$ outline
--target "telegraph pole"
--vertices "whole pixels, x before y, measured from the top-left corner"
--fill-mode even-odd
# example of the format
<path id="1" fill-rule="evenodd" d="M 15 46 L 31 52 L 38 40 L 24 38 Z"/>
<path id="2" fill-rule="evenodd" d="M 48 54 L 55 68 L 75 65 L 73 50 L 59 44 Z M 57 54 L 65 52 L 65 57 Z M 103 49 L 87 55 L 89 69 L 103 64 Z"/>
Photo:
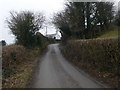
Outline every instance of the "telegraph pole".
<path id="1" fill-rule="evenodd" d="M 47 35 L 47 25 L 46 27 L 46 37 Z"/>

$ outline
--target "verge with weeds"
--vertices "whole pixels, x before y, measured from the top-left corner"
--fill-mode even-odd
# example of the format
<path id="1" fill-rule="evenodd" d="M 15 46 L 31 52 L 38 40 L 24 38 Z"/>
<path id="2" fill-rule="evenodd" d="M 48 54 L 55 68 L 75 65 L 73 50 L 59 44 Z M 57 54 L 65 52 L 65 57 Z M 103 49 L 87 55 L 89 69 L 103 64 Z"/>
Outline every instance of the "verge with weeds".
<path id="1" fill-rule="evenodd" d="M 31 79 L 32 72 L 35 65 L 36 65 L 38 58 L 37 60 L 38 55 L 42 52 L 45 47 L 39 48 L 27 49 L 23 46 L 19 45 L 10 45 L 8 46 L 4 46 L 3 48 L 2 55 L 3 53 L 3 58 L 2 73 L 3 71 L 2 86 L 4 88 L 28 88 L 28 84 Z"/>

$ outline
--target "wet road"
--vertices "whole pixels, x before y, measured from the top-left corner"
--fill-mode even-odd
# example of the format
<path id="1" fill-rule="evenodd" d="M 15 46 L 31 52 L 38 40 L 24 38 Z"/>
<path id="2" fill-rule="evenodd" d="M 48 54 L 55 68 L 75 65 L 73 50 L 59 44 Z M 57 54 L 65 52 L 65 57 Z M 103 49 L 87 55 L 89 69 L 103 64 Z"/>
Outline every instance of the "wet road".
<path id="1" fill-rule="evenodd" d="M 59 44 L 52 44 L 48 46 L 48 50 L 42 58 L 41 58 L 42 60 L 38 68 L 37 72 L 36 79 L 33 86 L 35 88 L 103 88 L 103 85 L 98 82 L 82 71 L 77 69 L 63 57 L 59 49 Z"/>

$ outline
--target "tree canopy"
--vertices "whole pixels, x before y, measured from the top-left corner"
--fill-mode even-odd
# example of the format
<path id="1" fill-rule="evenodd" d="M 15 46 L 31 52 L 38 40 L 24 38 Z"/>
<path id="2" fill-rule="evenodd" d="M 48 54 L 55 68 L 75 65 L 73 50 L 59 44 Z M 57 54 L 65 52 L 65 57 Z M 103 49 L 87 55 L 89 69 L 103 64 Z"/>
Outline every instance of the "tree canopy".
<path id="1" fill-rule="evenodd" d="M 114 3 L 110 2 L 67 2 L 66 4 L 66 8 L 61 12 L 56 14 L 53 19 L 53 24 L 58 28 L 66 35 L 73 38 L 92 38 L 97 37 L 100 33 L 102 31 L 107 29 L 112 21 L 114 16 L 114 12 L 113 7 Z"/>
<path id="2" fill-rule="evenodd" d="M 45 20 L 45 18 L 42 14 L 42 13 L 35 14 L 35 13 L 28 11 L 20 11 L 22 12 L 17 13 L 19 12 L 12 12 L 11 11 L 10 16 L 11 14 L 10 19 L 7 20 L 8 26 L 12 32 L 16 37 L 16 43 L 26 46 L 26 47 L 33 46 L 37 43 L 35 39 L 36 39 L 36 34 L 34 34 L 38 31 L 39 31 L 40 28 L 42 28 L 42 26 Z"/>
<path id="3" fill-rule="evenodd" d="M 117 26 L 120 26 L 120 11 L 119 9 L 115 18 L 115 22 Z"/>
<path id="4" fill-rule="evenodd" d="M 5 40 L 4 40 L 0 41 L 0 42 L 2 46 L 6 46 L 7 44 Z"/>

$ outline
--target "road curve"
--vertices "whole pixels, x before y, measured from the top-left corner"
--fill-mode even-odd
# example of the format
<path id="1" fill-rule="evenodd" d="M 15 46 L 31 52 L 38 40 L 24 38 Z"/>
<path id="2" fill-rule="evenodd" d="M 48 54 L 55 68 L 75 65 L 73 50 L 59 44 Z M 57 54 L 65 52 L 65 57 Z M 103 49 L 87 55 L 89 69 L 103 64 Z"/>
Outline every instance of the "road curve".
<path id="1" fill-rule="evenodd" d="M 103 88 L 103 85 L 96 81 L 88 75 L 77 69 L 66 60 L 65 59 L 62 55 L 58 47 L 60 45 L 58 44 L 52 44 L 48 46 L 48 50 L 46 54 L 45 52 L 45 55 L 41 58 L 42 60 L 39 66 L 37 71 L 36 80 L 33 81 L 35 81 L 33 85 L 33 88 Z"/>

